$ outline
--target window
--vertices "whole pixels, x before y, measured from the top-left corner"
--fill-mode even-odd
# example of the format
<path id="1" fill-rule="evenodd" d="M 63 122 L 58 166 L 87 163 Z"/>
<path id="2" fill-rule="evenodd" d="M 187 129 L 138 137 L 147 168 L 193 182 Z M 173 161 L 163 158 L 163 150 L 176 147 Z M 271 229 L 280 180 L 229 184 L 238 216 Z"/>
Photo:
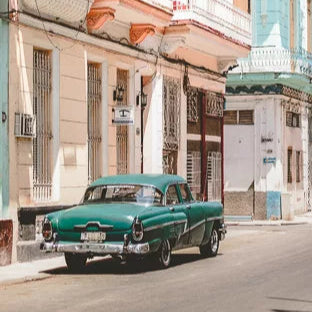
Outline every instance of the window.
<path id="1" fill-rule="evenodd" d="M 101 185 L 93 187 L 88 188 L 84 196 L 83 202 L 84 204 L 95 203 L 100 203 L 123 202 L 134 202 L 145 206 L 156 205 L 160 205 L 162 202 L 162 193 L 157 189 L 155 187 L 142 185 L 117 185 Z"/>
<path id="2" fill-rule="evenodd" d="M 198 107 L 199 95 L 198 90 L 195 88 L 189 88 L 188 92 L 187 93 L 187 121 L 190 122 L 194 122 L 196 123 L 199 119 L 199 115 L 198 111 L 199 111 Z"/>
<path id="3" fill-rule="evenodd" d="M 253 115 L 253 110 L 227 110 L 229 111 L 224 111 L 224 124 L 228 124 L 228 125 L 232 124 L 232 125 L 236 124 L 243 125 L 252 125 L 254 124 Z"/>
<path id="4" fill-rule="evenodd" d="M 169 205 L 174 205 L 180 202 L 179 201 L 179 200 L 177 192 L 176 187 L 175 185 L 170 185 L 168 189 L 166 195 L 166 204 Z"/>
<path id="5" fill-rule="evenodd" d="M 210 201 L 217 201 L 221 202 L 222 192 L 222 177 L 221 179 L 222 173 L 222 154 L 219 152 L 208 152 L 207 159 L 207 171 L 206 175 L 207 183 L 207 200 Z"/>
<path id="6" fill-rule="evenodd" d="M 163 123 L 164 149 L 166 150 L 177 151 L 179 146 L 180 138 L 180 100 L 181 96 L 180 87 L 180 80 L 166 76 L 164 76 L 163 87 Z"/>
<path id="7" fill-rule="evenodd" d="M 101 176 L 100 162 L 101 130 L 101 104 L 102 100 L 101 91 L 101 67 L 99 64 L 89 63 L 88 66 L 88 179 L 89 183 L 90 183 Z"/>
<path id="8" fill-rule="evenodd" d="M 187 180 L 189 187 L 190 185 L 191 190 L 197 200 L 202 198 L 201 189 L 201 153 L 198 151 L 188 151 L 187 154 Z"/>
<path id="9" fill-rule="evenodd" d="M 286 113 L 286 126 L 289 127 L 295 127 L 299 128 L 300 126 L 300 114 L 288 111 Z"/>
<path id="10" fill-rule="evenodd" d="M 49 51 L 44 50 L 34 49 L 33 54 L 33 111 L 36 118 L 36 136 L 33 140 L 33 196 L 36 201 L 46 201 L 51 198 L 52 184 L 52 140 L 53 136 L 52 131 L 51 104 L 51 56 Z"/>
<path id="11" fill-rule="evenodd" d="M 182 198 L 182 199 L 184 203 L 191 202 L 193 199 L 189 188 L 187 184 L 181 184 L 179 185 Z"/>
<path id="12" fill-rule="evenodd" d="M 116 133 L 116 137 L 117 143 L 116 141 L 117 161 L 117 174 L 128 174 L 128 125 L 117 125 Z M 117 69 L 117 85 L 122 87 L 124 90 L 123 96 L 123 100 L 117 103 L 117 105 L 125 106 L 128 105 L 128 70 Z"/>
<path id="13" fill-rule="evenodd" d="M 292 183 L 292 149 L 288 149 L 287 158 L 287 179 L 288 183 Z"/>
<path id="14" fill-rule="evenodd" d="M 296 151 L 296 181 L 297 183 L 301 182 L 302 178 L 302 155 L 301 151 Z"/>

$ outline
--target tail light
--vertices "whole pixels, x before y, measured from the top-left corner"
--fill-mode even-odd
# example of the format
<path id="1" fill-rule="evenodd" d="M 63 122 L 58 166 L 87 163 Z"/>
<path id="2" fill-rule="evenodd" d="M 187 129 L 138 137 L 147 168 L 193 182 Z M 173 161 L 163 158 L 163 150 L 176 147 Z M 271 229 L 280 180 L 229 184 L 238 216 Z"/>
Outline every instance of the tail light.
<path id="1" fill-rule="evenodd" d="M 53 235 L 52 225 L 49 219 L 45 218 L 44 219 L 42 226 L 42 232 L 43 238 L 47 241 L 51 240 Z"/>
<path id="2" fill-rule="evenodd" d="M 141 221 L 137 218 L 135 218 L 132 227 L 132 235 L 134 240 L 137 241 L 141 241 L 143 238 L 143 225 Z"/>

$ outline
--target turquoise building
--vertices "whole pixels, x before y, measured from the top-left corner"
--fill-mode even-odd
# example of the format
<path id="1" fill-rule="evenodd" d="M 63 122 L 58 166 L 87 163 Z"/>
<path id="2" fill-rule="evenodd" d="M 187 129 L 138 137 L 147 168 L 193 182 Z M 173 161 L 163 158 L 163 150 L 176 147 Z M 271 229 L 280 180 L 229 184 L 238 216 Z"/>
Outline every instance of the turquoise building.
<path id="1" fill-rule="evenodd" d="M 1 110 L 0 143 L 0 220 L 0 265 L 11 263 L 12 239 L 12 220 L 9 219 L 9 213 L 8 209 L 9 203 L 9 160 L 8 153 L 9 155 L 8 138 L 8 91 L 9 45 L 9 33 L 8 12 L 7 14 L 9 5 L 7 1 L 0 1 L 0 8 L 1 15 L 0 22 L 0 104 Z"/>
<path id="2" fill-rule="evenodd" d="M 248 58 L 238 60 L 238 65 L 228 76 L 226 92 L 226 111 L 224 116 L 225 168 L 225 214 L 234 218 L 257 219 L 292 219 L 294 215 L 311 209 L 312 200 L 311 191 L 311 157 L 312 136 L 311 131 L 312 79 L 312 48 L 311 5 L 311 0 L 282 0 L 278 1 L 254 0 L 252 4 L 253 30 L 252 48 Z"/>

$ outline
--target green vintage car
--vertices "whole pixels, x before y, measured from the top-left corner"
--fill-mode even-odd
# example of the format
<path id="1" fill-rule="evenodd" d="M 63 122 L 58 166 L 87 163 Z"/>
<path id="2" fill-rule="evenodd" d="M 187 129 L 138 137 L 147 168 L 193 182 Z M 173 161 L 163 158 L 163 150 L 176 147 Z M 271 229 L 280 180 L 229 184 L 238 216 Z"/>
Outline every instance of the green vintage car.
<path id="1" fill-rule="evenodd" d="M 70 270 L 80 270 L 85 266 L 87 259 L 96 256 L 111 255 L 125 260 L 139 256 L 151 255 L 161 267 L 165 268 L 169 266 L 171 261 L 171 251 L 192 246 L 199 246 L 200 252 L 203 256 L 216 256 L 219 248 L 219 241 L 225 237 L 226 230 L 223 217 L 223 206 L 217 202 L 200 202 L 193 199 L 189 186 L 183 178 L 173 175 L 130 174 L 105 177 L 98 179 L 88 187 L 80 204 L 72 208 L 46 215 L 42 227 L 43 241 L 40 248 L 46 252 L 64 252 L 66 263 Z"/>

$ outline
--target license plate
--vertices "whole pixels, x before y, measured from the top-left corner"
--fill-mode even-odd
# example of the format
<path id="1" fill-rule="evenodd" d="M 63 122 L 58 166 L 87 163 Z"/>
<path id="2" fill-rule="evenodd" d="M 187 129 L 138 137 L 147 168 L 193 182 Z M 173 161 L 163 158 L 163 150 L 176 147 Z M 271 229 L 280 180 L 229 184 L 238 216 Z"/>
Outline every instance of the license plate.
<path id="1" fill-rule="evenodd" d="M 81 235 L 81 240 L 84 241 L 96 241 L 96 242 L 100 241 L 104 241 L 106 238 L 106 233 L 104 232 L 82 232 Z"/>

